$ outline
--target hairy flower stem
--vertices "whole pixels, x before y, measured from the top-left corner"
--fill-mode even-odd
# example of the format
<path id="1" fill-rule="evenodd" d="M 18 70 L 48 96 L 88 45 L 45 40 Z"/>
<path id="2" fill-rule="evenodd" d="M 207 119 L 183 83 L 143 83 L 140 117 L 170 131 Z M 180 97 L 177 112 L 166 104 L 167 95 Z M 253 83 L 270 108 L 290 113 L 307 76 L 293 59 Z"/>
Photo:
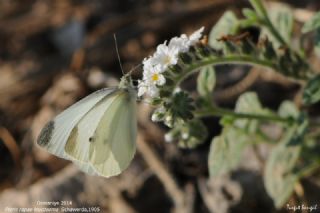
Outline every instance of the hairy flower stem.
<path id="1" fill-rule="evenodd" d="M 216 106 L 211 106 L 206 109 L 197 111 L 195 113 L 196 118 L 197 117 L 217 116 L 230 116 L 234 118 L 241 119 L 254 119 L 262 121 L 271 121 L 284 123 L 288 124 L 292 124 L 294 121 L 293 119 L 289 118 L 283 118 L 279 116 L 273 115 L 263 115 L 246 113 L 242 113 L 236 112 L 218 107 Z"/>
<path id="2" fill-rule="evenodd" d="M 182 74 L 177 76 L 175 80 L 175 84 L 174 88 L 178 87 L 187 77 L 196 72 L 201 68 L 205 67 L 206 66 L 211 66 L 225 64 L 237 64 L 250 65 L 261 66 L 275 71 L 279 70 L 277 64 L 271 62 L 271 61 L 259 59 L 253 57 L 248 55 L 228 55 L 230 56 L 218 57 L 209 57 L 193 64 L 191 64 L 187 69 L 186 68 Z M 297 83 L 302 84 L 302 81 L 292 78 L 291 79 L 291 80 L 296 82 Z"/>
<path id="3" fill-rule="evenodd" d="M 275 70 L 277 70 L 277 66 L 273 63 L 269 61 L 265 60 L 257 59 L 251 56 L 243 55 L 228 55 L 230 56 L 220 57 L 210 57 L 200 61 L 191 65 L 185 70 L 183 74 L 178 76 L 175 82 L 176 82 L 176 87 L 184 80 L 190 75 L 198 71 L 200 68 L 211 65 L 230 64 L 239 64 L 254 65 L 258 65 Z"/>
<path id="4" fill-rule="evenodd" d="M 249 0 L 251 4 L 254 8 L 255 10 L 260 16 L 262 24 L 267 28 L 274 37 L 276 39 L 277 39 L 280 44 L 287 47 L 293 52 L 305 60 L 305 55 L 298 51 L 295 51 L 292 47 L 283 37 L 276 28 L 272 22 L 269 17 L 266 9 L 263 4 L 261 0 Z M 311 70 L 311 68 L 309 65 L 309 69 Z"/>

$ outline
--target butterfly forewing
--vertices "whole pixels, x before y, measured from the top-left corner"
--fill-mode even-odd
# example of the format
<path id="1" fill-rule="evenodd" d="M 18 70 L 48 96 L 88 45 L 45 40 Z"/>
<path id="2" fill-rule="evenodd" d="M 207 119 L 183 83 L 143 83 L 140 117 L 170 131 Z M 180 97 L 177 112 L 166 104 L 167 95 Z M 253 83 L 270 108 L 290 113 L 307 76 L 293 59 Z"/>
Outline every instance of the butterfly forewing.
<path id="1" fill-rule="evenodd" d="M 47 149 L 47 151 L 60 157 L 68 159 L 68 156 L 64 153 L 64 148 L 68 138 L 71 132 L 76 125 L 83 116 L 102 99 L 107 96 L 115 90 L 114 88 L 107 88 L 98 91 L 88 96 L 71 106 L 60 114 L 46 125 L 39 135 L 37 143 L 43 148 Z"/>
<path id="2" fill-rule="evenodd" d="M 76 160 L 83 162 L 89 162 L 89 149 L 90 145 L 94 140 L 94 133 L 98 127 L 100 121 L 108 108 L 110 108 L 114 101 L 118 96 L 119 90 L 116 90 L 101 100 L 81 118 L 71 132 L 70 136 L 69 136 L 65 146 L 65 152 L 69 155 L 71 159 Z M 106 150 L 106 154 L 109 152 Z"/>

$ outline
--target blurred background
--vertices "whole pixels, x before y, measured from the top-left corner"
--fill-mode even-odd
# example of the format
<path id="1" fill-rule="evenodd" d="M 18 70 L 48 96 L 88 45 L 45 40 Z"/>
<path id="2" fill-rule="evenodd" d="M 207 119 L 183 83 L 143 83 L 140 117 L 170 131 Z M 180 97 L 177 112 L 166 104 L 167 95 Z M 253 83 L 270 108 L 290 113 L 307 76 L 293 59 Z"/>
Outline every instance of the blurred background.
<path id="1" fill-rule="evenodd" d="M 128 71 L 140 64 L 144 58 L 154 52 L 157 45 L 174 36 L 178 36 L 183 33 L 189 34 L 205 25 L 205 35 L 226 10 L 232 10 L 239 13 L 243 7 L 248 7 L 248 0 L 122 0 L 117 1 L 85 0 L 64 1 L 60 0 L 0 0 L 0 212 L 6 212 L 5 207 L 52 207 L 52 205 L 40 205 L 37 201 L 71 201 L 65 205 L 71 207 L 99 207 L 95 211 L 116 213 L 129 212 L 223 212 L 272 212 L 276 211 L 263 186 L 259 161 L 250 150 L 245 153 L 243 164 L 237 170 L 227 176 L 212 180 L 208 179 L 207 160 L 210 140 L 193 150 L 180 149 L 174 144 L 164 143 L 163 135 L 166 129 L 161 125 L 150 122 L 151 107 L 141 103 L 138 111 L 139 123 L 138 152 L 129 168 L 120 176 L 108 179 L 88 176 L 79 171 L 67 161 L 54 157 L 35 145 L 36 138 L 44 125 L 58 113 L 81 98 L 102 87 L 117 85 L 121 72 L 117 56 L 113 34 L 116 34 L 123 70 Z M 226 72 L 218 72 L 218 88 L 214 95 L 218 104 L 232 107 L 237 97 L 248 89 L 257 91 L 263 104 L 275 109 L 283 99 L 293 99 L 298 86 L 274 73 L 263 75 L 253 71 L 249 75 L 245 66 L 225 66 Z M 304 14 L 308 17 L 309 12 L 320 10 L 320 2 L 316 0 L 288 0 L 283 2 L 290 4 L 299 14 Z M 320 200 L 318 193 L 320 188 L 309 179 L 303 182 L 305 188 L 306 200 Z M 211 137 L 220 133 L 219 118 L 213 118 L 205 121 L 209 128 Z M 141 77 L 141 67 L 132 72 L 135 79 Z M 191 79 L 185 86 L 192 89 L 196 84 Z M 293 195 L 289 202 L 294 203 L 301 199 Z M 291 212 L 284 207 L 280 212 Z"/>

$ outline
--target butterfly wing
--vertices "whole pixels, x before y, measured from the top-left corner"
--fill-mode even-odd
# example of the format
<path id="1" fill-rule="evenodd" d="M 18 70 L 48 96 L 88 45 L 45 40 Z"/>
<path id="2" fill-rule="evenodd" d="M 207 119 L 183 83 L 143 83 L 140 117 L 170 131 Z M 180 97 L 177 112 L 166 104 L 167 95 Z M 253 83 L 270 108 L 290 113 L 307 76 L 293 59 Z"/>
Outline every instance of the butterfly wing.
<path id="1" fill-rule="evenodd" d="M 118 94 L 104 114 L 99 122 L 91 142 L 89 155 L 90 161 L 95 171 L 96 171 L 101 175 L 107 177 L 117 175 L 127 168 L 133 157 L 136 149 L 135 145 L 137 128 L 136 111 L 136 95 L 135 91 L 122 90 L 122 92 Z"/>
<path id="2" fill-rule="evenodd" d="M 98 125 L 106 111 L 113 105 L 115 101 L 118 97 L 120 90 L 116 90 L 111 94 L 107 96 L 100 101 L 83 116 L 74 127 L 71 132 L 68 138 L 64 148 L 65 153 L 70 157 L 70 159 L 82 162 L 89 162 L 89 154 L 90 144 L 93 142 L 94 134 L 97 128 L 99 128 Z M 104 150 L 106 153 L 110 150 L 106 149 Z M 102 130 L 105 131 L 105 129 Z"/>
<path id="3" fill-rule="evenodd" d="M 87 174 L 95 176 L 100 175 L 100 174 L 96 172 L 96 170 L 92 167 L 90 163 L 86 163 L 79 161 L 73 161 L 74 164 L 83 172 L 87 173 Z"/>
<path id="4" fill-rule="evenodd" d="M 64 149 L 66 143 L 69 136 L 71 132 L 82 117 L 86 115 L 89 111 L 92 108 L 100 101 L 104 98 L 113 93 L 117 89 L 113 88 L 106 88 L 98 91 L 82 99 L 73 105 L 68 108 L 57 116 L 52 121 L 48 122 L 41 132 L 38 138 L 37 142 L 40 146 L 44 148 L 49 152 L 60 157 L 68 159 L 70 158 L 65 154 Z"/>

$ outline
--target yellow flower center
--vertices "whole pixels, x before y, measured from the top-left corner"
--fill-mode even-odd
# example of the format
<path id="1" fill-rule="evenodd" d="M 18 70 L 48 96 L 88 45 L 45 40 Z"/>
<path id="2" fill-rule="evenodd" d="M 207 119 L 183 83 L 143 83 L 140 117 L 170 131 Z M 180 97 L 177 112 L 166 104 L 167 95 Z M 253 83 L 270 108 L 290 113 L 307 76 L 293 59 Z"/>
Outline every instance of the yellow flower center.
<path id="1" fill-rule="evenodd" d="M 152 75 L 152 81 L 158 81 L 159 79 L 159 75 L 156 73 Z"/>

